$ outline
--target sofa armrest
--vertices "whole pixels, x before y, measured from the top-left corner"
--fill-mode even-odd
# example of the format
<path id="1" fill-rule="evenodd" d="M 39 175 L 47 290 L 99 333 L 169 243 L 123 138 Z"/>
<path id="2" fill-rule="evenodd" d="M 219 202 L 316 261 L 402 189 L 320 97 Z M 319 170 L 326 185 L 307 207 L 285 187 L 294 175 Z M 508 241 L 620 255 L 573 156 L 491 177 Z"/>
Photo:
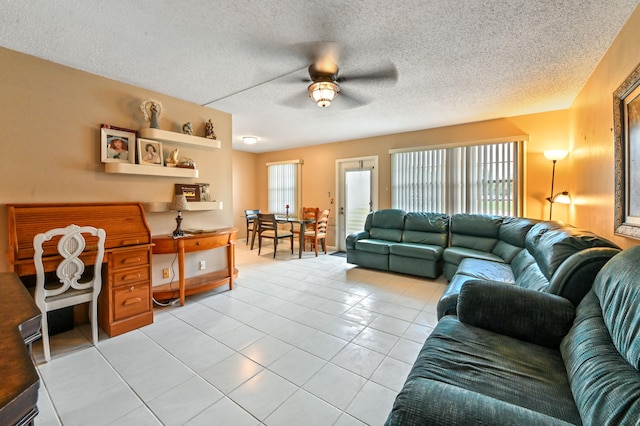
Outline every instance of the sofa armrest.
<path id="1" fill-rule="evenodd" d="M 459 296 L 457 310 L 459 320 L 464 323 L 529 342 L 553 348 L 559 347 L 560 342 L 570 329 L 575 317 L 575 309 L 572 303 L 566 299 L 549 293 L 530 290 L 503 283 L 476 280 L 472 280 L 465 283 Z"/>
<path id="2" fill-rule="evenodd" d="M 562 262 L 552 277 L 546 291 L 563 297 L 570 300 L 576 307 L 585 295 L 590 291 L 596 276 L 602 267 L 614 256 L 622 250 L 608 247 L 592 247 L 575 253 Z"/>
<path id="3" fill-rule="evenodd" d="M 355 249 L 355 244 L 358 240 L 365 239 L 369 238 L 369 232 L 367 231 L 359 231 L 361 232 L 354 233 L 347 235 L 346 240 L 346 248 L 349 249 Z"/>
<path id="4" fill-rule="evenodd" d="M 449 384 L 427 379 L 419 378 L 407 382 L 395 401 L 393 408 L 384 426 L 426 425 L 437 426 L 497 425 L 561 425 L 565 426 L 570 424 L 559 419 L 519 406 Z"/>

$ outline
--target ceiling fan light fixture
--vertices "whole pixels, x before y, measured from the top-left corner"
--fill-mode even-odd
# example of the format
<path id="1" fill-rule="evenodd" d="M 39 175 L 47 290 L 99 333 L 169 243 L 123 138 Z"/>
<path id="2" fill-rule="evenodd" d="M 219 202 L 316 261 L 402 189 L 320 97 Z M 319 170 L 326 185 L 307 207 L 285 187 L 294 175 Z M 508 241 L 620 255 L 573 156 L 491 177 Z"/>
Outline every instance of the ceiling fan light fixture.
<path id="1" fill-rule="evenodd" d="M 322 81 L 318 82 L 315 82 L 308 86 L 309 95 L 312 100 L 320 107 L 325 107 L 329 106 L 340 90 L 338 84 L 334 82 L 328 81 Z"/>

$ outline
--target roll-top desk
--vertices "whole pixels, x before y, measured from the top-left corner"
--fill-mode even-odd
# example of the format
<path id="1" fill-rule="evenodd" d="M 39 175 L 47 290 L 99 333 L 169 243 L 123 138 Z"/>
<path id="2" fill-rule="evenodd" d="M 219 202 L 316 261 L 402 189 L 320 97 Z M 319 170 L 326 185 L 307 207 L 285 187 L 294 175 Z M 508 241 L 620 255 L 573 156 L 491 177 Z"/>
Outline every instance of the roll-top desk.
<path id="1" fill-rule="evenodd" d="M 104 262 L 107 267 L 103 269 L 103 284 L 99 299 L 98 313 L 100 327 L 110 336 L 115 336 L 152 323 L 153 315 L 151 275 L 151 234 L 141 203 L 79 203 L 77 204 L 21 204 L 7 205 L 9 249 L 6 255 L 11 269 L 21 277 L 35 275 L 33 239 L 36 234 L 55 228 L 76 224 L 80 226 L 91 226 L 105 229 L 106 234 Z M 61 259 L 56 250 L 57 238 L 44 245 L 44 257 L 45 271 L 54 271 Z M 92 259 L 92 244 L 95 248 L 95 241 L 87 237 L 86 260 Z"/>

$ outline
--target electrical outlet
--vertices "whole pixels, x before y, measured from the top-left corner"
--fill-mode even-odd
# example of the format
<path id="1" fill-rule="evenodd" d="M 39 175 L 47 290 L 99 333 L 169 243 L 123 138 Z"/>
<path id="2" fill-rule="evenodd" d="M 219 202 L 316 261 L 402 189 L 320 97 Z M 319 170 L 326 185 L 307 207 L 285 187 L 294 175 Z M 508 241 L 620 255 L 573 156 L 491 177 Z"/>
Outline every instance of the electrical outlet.
<path id="1" fill-rule="evenodd" d="M 206 264 L 205 260 L 201 260 L 199 263 L 199 270 L 204 270 L 206 266 Z"/>
<path id="2" fill-rule="evenodd" d="M 162 271 L 162 275 L 165 279 L 170 277 L 170 272 L 169 268 L 164 268 Z"/>

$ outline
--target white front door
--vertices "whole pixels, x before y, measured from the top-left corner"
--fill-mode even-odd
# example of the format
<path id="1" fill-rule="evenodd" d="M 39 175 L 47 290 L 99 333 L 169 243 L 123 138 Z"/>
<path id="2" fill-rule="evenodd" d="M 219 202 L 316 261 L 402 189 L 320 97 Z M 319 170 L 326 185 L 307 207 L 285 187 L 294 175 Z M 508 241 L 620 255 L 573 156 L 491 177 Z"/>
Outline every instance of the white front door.
<path id="1" fill-rule="evenodd" d="M 338 203 L 336 248 L 340 251 L 346 251 L 345 241 L 346 235 L 363 230 L 366 217 L 370 211 L 377 209 L 378 199 L 378 156 L 337 160 Z"/>

